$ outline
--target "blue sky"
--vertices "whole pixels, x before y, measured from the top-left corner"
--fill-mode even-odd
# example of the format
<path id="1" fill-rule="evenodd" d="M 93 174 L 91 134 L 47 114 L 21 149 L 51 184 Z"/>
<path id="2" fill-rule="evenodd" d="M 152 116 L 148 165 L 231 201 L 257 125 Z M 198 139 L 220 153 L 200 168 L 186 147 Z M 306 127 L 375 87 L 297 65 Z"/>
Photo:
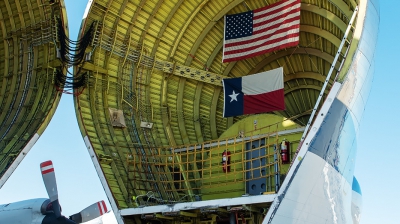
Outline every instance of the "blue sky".
<path id="1" fill-rule="evenodd" d="M 398 52 L 400 52 L 400 47 L 398 39 L 400 34 L 400 27 L 398 23 L 400 22 L 400 1 L 396 0 L 380 0 L 380 23 L 377 47 L 375 51 L 375 74 L 373 83 L 367 106 L 364 115 L 359 135 L 357 160 L 355 170 L 355 175 L 360 184 L 363 196 L 363 208 L 361 222 L 363 224 L 383 223 L 388 224 L 398 224 L 398 200 L 400 199 L 399 182 L 399 177 L 400 163 L 397 161 L 400 157 L 400 148 L 397 144 L 397 140 L 400 135 L 400 116 L 400 106 L 399 101 L 400 92 L 399 81 L 400 73 L 396 66 L 400 63 Z"/>
<path id="2" fill-rule="evenodd" d="M 400 149 L 396 141 L 400 134 L 400 116 L 400 104 L 397 98 L 400 94 L 400 83 L 397 79 L 400 75 L 399 70 L 395 67 L 400 61 L 397 55 L 400 50 L 398 39 L 400 35 L 400 15 L 398 11 L 400 4 L 400 0 L 380 0 L 381 16 L 377 48 L 375 52 L 375 75 L 371 91 L 359 134 L 358 150 L 355 175 L 360 183 L 363 196 L 362 224 L 373 224 L 378 223 L 397 224 L 398 203 L 396 199 L 400 199 L 398 174 L 400 167 L 400 163 L 396 161 L 400 156 Z M 54 165 L 57 179 L 59 196 L 64 215 L 70 215 L 99 200 L 104 200 L 108 202 L 83 141 L 76 119 L 72 96 L 64 94 L 53 119 L 47 129 L 9 180 L 0 191 L 0 204 L 32 198 L 48 197 L 40 174 L 39 163 L 51 159 Z M 70 32 L 70 38 L 76 40 L 77 34 L 86 5 L 86 0 L 65 0 L 68 14 L 68 20 Z"/>
<path id="3" fill-rule="evenodd" d="M 23 200 L 33 198 L 48 198 L 46 190 L 42 180 L 39 165 L 42 161 L 52 160 L 55 170 L 58 187 L 59 198 L 62 208 L 64 216 L 68 216 L 80 211 L 93 203 L 101 200 L 108 201 L 87 151 L 81 134 L 79 130 L 74 108 L 72 95 L 67 94 L 63 94 L 59 105 L 53 118 L 44 133 L 37 142 L 20 165 L 13 174 L 0 191 L 0 204 Z M 87 3 L 85 0 L 65 0 L 67 12 L 70 35 L 71 39 L 76 40 L 82 19 Z M 107 204 L 109 211 L 111 206 Z"/>

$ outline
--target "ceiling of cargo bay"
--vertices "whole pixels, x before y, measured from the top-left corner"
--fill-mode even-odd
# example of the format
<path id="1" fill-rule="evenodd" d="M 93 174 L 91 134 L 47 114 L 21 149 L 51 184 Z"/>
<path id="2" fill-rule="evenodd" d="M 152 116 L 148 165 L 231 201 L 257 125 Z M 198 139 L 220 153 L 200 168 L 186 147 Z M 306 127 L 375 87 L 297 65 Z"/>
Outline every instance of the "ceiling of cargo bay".
<path id="1" fill-rule="evenodd" d="M 75 103 L 79 124 L 84 137 L 88 136 L 93 147 L 98 156 L 114 194 L 121 194 L 120 206 L 124 207 L 122 198 L 127 198 L 127 188 L 122 190 L 127 172 L 124 164 L 127 155 L 138 148 L 165 147 L 195 144 L 217 139 L 230 127 L 245 116 L 225 118 L 222 116 L 223 108 L 223 90 L 221 82 L 223 78 L 244 76 L 283 67 L 284 78 L 285 110 L 270 112 L 285 118 L 290 118 L 300 126 L 306 125 L 316 102 L 358 1 L 354 0 L 301 0 L 300 39 L 298 46 L 287 48 L 236 62 L 222 63 L 224 28 L 224 15 L 239 13 L 255 9 L 278 2 L 278 0 L 241 1 L 214 0 L 192 1 L 178 0 L 164 1 L 144 0 L 140 1 L 126 0 L 95 0 L 89 3 L 90 7 L 82 23 L 80 38 L 89 35 L 90 43 L 85 50 L 85 60 L 74 67 L 74 76 L 87 78 L 87 85 L 75 90 Z M 324 95 L 328 93 L 352 40 L 350 31 L 348 40 L 341 51 Z"/>

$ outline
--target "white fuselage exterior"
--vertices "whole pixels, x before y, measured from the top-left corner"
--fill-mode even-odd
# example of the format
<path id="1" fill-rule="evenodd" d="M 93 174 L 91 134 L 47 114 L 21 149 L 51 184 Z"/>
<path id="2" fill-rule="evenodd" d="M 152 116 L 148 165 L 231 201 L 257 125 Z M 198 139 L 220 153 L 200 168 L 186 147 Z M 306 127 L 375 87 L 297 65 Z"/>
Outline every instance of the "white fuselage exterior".
<path id="1" fill-rule="evenodd" d="M 44 210 L 49 202 L 49 199 L 43 198 L 39 198 L 37 199 L 33 199 L 17 202 L 6 204 L 0 205 L 0 224 L 41 224 L 46 215 L 42 215 L 43 208 Z"/>
<path id="2" fill-rule="evenodd" d="M 299 152 L 293 164 L 262 224 L 315 224 L 324 223 L 329 224 L 352 223 L 358 223 L 360 219 L 361 207 L 361 194 L 353 192 L 352 186 L 354 171 L 355 159 L 357 152 L 357 134 L 370 90 L 374 71 L 374 51 L 377 40 L 377 31 L 379 23 L 379 6 L 377 0 L 361 0 L 359 6 L 360 10 L 356 21 L 357 27 L 354 32 L 353 40 L 358 40 L 358 44 L 353 57 L 348 59 L 351 63 L 343 82 L 335 84 L 323 105 L 307 136 L 303 142 Z"/>

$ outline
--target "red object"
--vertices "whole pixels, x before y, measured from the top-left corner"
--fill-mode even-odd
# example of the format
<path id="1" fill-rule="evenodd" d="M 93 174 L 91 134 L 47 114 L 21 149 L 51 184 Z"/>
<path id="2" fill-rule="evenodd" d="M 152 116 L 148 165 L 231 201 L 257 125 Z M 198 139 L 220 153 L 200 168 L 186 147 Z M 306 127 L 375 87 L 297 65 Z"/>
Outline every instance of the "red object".
<path id="1" fill-rule="evenodd" d="M 230 172 L 230 157 L 231 153 L 230 152 L 225 150 L 222 154 L 222 159 L 223 171 L 226 172 Z"/>
<path id="2" fill-rule="evenodd" d="M 97 202 L 98 209 L 100 213 L 100 215 L 102 215 L 107 212 L 107 208 L 105 202 L 102 200 L 101 202 Z"/>
<path id="3" fill-rule="evenodd" d="M 245 114 L 263 113 L 280 110 L 285 110 L 284 89 L 284 83 L 283 66 L 275 69 L 241 77 L 223 79 L 224 99 L 224 105 L 223 116 L 226 117 L 237 116 Z"/>
<path id="4" fill-rule="evenodd" d="M 282 163 L 285 164 L 290 163 L 290 143 L 288 141 L 284 140 L 283 142 L 282 140 L 281 147 L 281 155 Z"/>
<path id="5" fill-rule="evenodd" d="M 42 162 L 40 165 L 42 173 L 42 175 L 49 173 L 54 172 L 54 168 L 52 163 L 53 162 L 49 160 L 49 161 Z"/>

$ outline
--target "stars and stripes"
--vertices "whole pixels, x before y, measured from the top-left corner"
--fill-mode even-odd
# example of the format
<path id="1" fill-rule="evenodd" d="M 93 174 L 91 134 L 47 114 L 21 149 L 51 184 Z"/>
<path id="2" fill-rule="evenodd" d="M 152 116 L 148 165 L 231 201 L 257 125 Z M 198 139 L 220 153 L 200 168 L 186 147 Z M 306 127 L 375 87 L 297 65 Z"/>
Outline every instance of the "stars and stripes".
<path id="1" fill-rule="evenodd" d="M 240 60 L 263 54 L 284 48 L 298 45 L 299 40 L 300 18 L 300 0 L 284 0 L 274 4 L 261 8 L 255 10 L 237 14 L 225 16 L 225 26 L 223 52 L 223 62 L 228 62 Z"/>

